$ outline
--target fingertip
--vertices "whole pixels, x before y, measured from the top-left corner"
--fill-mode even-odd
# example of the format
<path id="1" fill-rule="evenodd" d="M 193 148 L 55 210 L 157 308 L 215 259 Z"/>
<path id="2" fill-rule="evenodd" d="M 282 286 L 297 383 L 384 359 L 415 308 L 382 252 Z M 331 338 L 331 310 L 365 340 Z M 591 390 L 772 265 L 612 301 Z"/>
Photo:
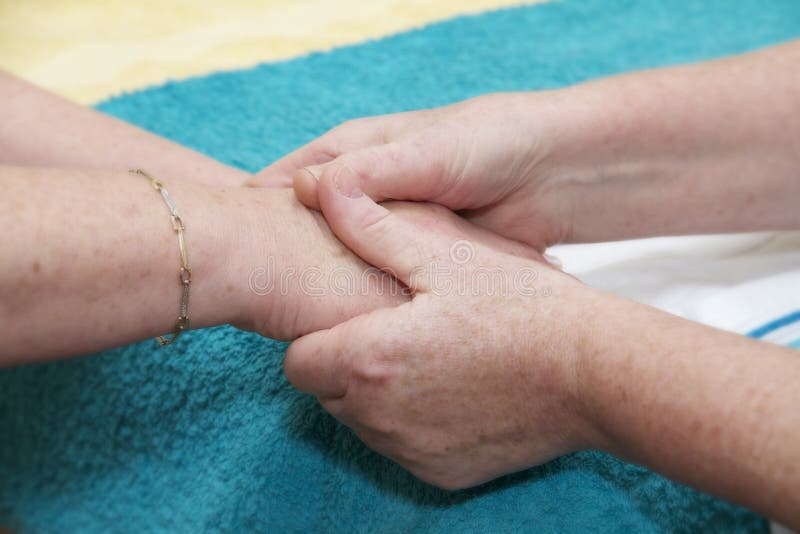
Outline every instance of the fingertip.
<path id="1" fill-rule="evenodd" d="M 351 202 L 355 198 L 347 194 L 343 194 L 340 185 L 344 181 L 349 189 L 353 188 L 353 178 L 350 169 L 343 164 L 336 162 L 321 168 L 316 187 L 317 200 L 321 210 L 333 228 L 343 215 L 348 214 L 352 215 L 355 202 Z"/>
<path id="2" fill-rule="evenodd" d="M 320 205 L 318 195 L 318 183 L 316 178 L 306 167 L 295 172 L 293 176 L 293 186 L 297 199 L 308 208 L 320 211 Z"/>

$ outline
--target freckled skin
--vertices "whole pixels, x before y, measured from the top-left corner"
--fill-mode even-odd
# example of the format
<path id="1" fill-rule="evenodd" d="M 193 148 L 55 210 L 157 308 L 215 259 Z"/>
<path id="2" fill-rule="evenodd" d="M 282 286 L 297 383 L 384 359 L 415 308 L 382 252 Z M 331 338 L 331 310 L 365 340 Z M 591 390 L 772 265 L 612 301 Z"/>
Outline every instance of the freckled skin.
<path id="1" fill-rule="evenodd" d="M 0 280 L 0 365 L 88 352 L 166 332 L 174 321 L 176 309 L 167 309 L 165 295 L 175 290 L 175 238 L 154 190 L 143 183 L 133 183 L 127 169 L 142 166 L 166 182 L 174 196 L 183 195 L 179 184 L 190 186 L 187 198 L 175 199 L 190 211 L 198 198 L 210 207 L 199 211 L 220 214 L 219 205 L 229 205 L 224 187 L 240 186 L 250 174 L 222 164 L 199 153 L 94 110 L 82 107 L 0 71 L 0 183 L 4 194 L 0 195 L 0 228 L 13 229 L 0 238 L 0 255 L 3 259 Z M 193 327 L 230 315 L 225 305 L 203 306 L 207 300 L 192 292 Z M 209 232 L 205 242 L 210 244 L 223 237 L 234 239 L 234 234 L 222 235 L 228 223 L 222 220 L 216 232 Z M 203 253 L 192 259 L 199 275 L 205 275 Z M 194 195 L 191 186 L 206 186 L 205 193 Z M 219 301 L 235 306 L 229 294 Z M 195 237 L 204 237 L 193 221 Z M 205 284 L 199 276 L 197 290 Z M 195 245 L 193 253 L 203 252 Z"/>
<path id="2" fill-rule="evenodd" d="M 400 463 L 421 478 L 448 489 L 468 486 L 580 447 L 599 448 L 644 465 L 700 489 L 746 505 L 800 529 L 800 358 L 792 351 L 697 325 L 587 288 L 549 269 L 535 279 L 538 297 L 500 299 L 484 290 L 459 296 L 433 290 L 434 275 L 406 277 L 410 265 L 449 264 L 453 239 L 445 215 L 407 227 L 375 206 L 366 207 L 359 198 L 429 201 L 454 210 L 469 221 L 538 250 L 557 242 L 595 242 L 661 235 L 800 229 L 800 123 L 786 118 L 800 116 L 800 40 L 720 61 L 628 74 L 555 91 L 489 95 L 437 109 L 358 119 L 339 126 L 258 174 L 250 184 L 268 183 L 291 170 L 296 194 L 305 205 L 323 212 L 339 238 L 371 264 L 394 269 L 414 290 L 413 301 L 394 310 L 374 312 L 294 342 L 286 359 L 286 375 L 299 387 L 318 395 L 324 407 L 355 430 L 367 445 Z M 481 252 L 468 268 L 510 267 L 522 259 Z M 511 253 L 532 260 L 529 248 Z"/>
<path id="3" fill-rule="evenodd" d="M 303 349 L 303 340 L 292 345 L 286 357 L 286 375 L 301 387 L 318 377 L 331 375 L 317 366 L 325 360 L 324 351 L 335 351 L 337 361 L 347 357 L 348 365 L 341 390 L 318 394 L 325 409 L 363 432 L 366 442 L 424 479 L 444 487 L 465 487 L 584 446 L 587 439 L 571 415 L 575 402 L 571 382 L 573 355 L 568 349 L 559 357 L 527 351 L 533 343 L 548 346 L 561 343 L 552 331 L 538 330 L 529 310 L 534 308 L 554 321 L 565 313 L 555 303 L 556 297 L 523 296 L 512 291 L 502 294 L 475 293 L 470 286 L 463 295 L 457 289 L 441 295 L 430 291 L 431 280 L 421 279 L 412 302 L 395 309 L 380 310 L 351 320 L 320 336 L 326 341 L 319 347 Z M 576 281 L 532 260 L 507 253 L 521 250 L 521 244 L 496 237 L 455 217 L 452 213 L 434 205 L 388 205 L 393 218 L 411 227 L 401 234 L 397 245 L 378 246 L 370 258 L 383 258 L 403 277 L 403 268 L 392 262 L 393 253 L 406 251 L 409 237 L 434 235 L 441 246 L 432 248 L 427 240 L 421 241 L 417 252 L 425 260 L 459 265 L 468 275 L 479 267 L 496 267 L 506 275 L 526 267 L 540 271 L 542 282 L 554 285 L 556 295 L 565 300 Z M 468 263 L 454 264 L 450 257 L 450 243 L 468 240 L 474 256 Z M 355 220 L 370 221 L 371 216 L 358 217 L 358 209 L 341 209 L 354 215 Z M 457 277 L 462 271 L 455 269 L 442 276 Z M 525 256 L 541 258 L 527 248 Z M 304 365 L 315 367 L 316 371 L 303 370 Z M 347 345 L 337 349 L 337 340 Z M 385 237 L 376 226 L 372 230 Z M 339 232 L 345 243 L 352 243 Z"/>
<path id="4" fill-rule="evenodd" d="M 298 387 L 317 395 L 325 409 L 358 432 L 367 445 L 394 460 L 425 481 L 447 489 L 465 488 L 584 447 L 601 449 L 648 466 L 704 490 L 765 510 L 788 523 L 796 522 L 796 494 L 789 490 L 800 487 L 797 471 L 785 469 L 798 457 L 793 444 L 800 438 L 800 415 L 797 411 L 800 359 L 791 351 L 702 326 L 588 288 L 576 280 L 542 264 L 476 242 L 474 262 L 464 268 L 495 265 L 507 272 L 530 266 L 539 268 L 537 283 L 551 287 L 550 296 L 513 294 L 502 296 L 485 292 L 434 294 L 420 284 L 411 302 L 396 308 L 378 310 L 298 340 L 290 346 L 285 363 L 286 376 Z M 463 235 L 445 210 L 425 207 L 439 222 L 432 226 L 419 216 L 406 218 L 406 206 L 392 214 L 396 245 L 381 239 L 381 247 L 366 249 L 372 235 L 392 235 L 380 229 L 349 227 L 345 214 L 358 208 L 332 205 L 326 215 L 340 238 L 369 258 L 380 258 L 403 273 L 393 252 L 402 251 L 410 236 L 425 235 L 419 247 L 426 258 L 446 258 L 449 245 Z M 760 484 L 758 493 L 747 484 Z M 437 228 L 424 235 L 421 228 Z"/>

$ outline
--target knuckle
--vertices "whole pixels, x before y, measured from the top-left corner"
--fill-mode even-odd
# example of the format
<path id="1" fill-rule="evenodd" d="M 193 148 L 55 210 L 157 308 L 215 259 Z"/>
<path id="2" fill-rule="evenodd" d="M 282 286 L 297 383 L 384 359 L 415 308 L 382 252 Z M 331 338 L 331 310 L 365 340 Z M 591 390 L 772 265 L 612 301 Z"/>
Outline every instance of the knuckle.
<path id="1" fill-rule="evenodd" d="M 370 135 L 365 135 L 365 130 L 372 128 L 370 122 L 370 118 L 363 118 L 351 119 L 342 123 L 328 131 L 323 137 L 328 138 L 331 148 L 335 151 L 337 156 L 358 148 L 365 142 L 365 137 L 369 139 Z"/>
<path id="2" fill-rule="evenodd" d="M 378 386 L 385 386 L 389 380 L 391 376 L 387 365 L 383 362 L 373 353 L 365 353 L 354 359 L 352 370 L 353 379 L 361 383 L 366 383 Z"/>
<path id="3" fill-rule="evenodd" d="M 316 150 L 319 155 L 332 159 L 338 158 L 345 154 L 350 150 L 357 148 L 359 144 L 358 140 L 364 137 L 358 133 L 368 126 L 367 118 L 359 118 L 346 121 L 334 127 L 329 130 L 314 142 L 317 143 Z"/>
<path id="4" fill-rule="evenodd" d="M 403 143 L 392 141 L 387 143 L 370 146 L 358 151 L 344 154 L 338 159 L 342 164 L 348 167 L 362 184 L 367 184 L 377 175 L 383 175 L 393 168 L 404 168 L 409 156 L 409 148 Z"/>
<path id="5" fill-rule="evenodd" d="M 356 226 L 361 234 L 368 238 L 378 246 L 395 236 L 392 232 L 392 213 L 385 209 L 376 209 L 362 212 L 356 219 Z"/>
<path id="6" fill-rule="evenodd" d="M 411 154 L 413 145 L 396 141 L 391 141 L 379 147 L 375 147 L 374 153 L 374 157 L 381 158 L 383 165 L 388 163 L 393 165 L 402 166 Z"/>
<path id="7" fill-rule="evenodd" d="M 351 362 L 351 375 L 354 381 L 378 387 L 384 391 L 378 392 L 382 395 L 385 394 L 385 387 L 402 372 L 402 364 L 389 350 L 384 340 L 362 340 L 361 347 L 358 352 L 352 355 Z M 373 403 L 379 405 L 380 397 Z"/>

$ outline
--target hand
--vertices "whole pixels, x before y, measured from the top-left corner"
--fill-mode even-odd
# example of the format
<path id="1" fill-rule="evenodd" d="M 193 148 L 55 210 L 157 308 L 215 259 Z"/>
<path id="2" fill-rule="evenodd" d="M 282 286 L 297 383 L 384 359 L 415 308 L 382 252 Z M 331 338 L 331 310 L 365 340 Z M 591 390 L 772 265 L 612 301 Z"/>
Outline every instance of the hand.
<path id="1" fill-rule="evenodd" d="M 570 326 L 580 319 L 582 286 L 574 279 L 530 259 L 513 256 L 453 234 L 433 219 L 420 223 L 377 204 L 364 195 L 347 167 L 339 166 L 323 175 L 319 187 L 320 205 L 328 223 L 339 238 L 362 258 L 395 274 L 413 293 L 413 301 L 394 308 L 378 310 L 297 340 L 287 349 L 285 374 L 295 386 L 318 397 L 324 409 L 353 429 L 366 444 L 397 462 L 422 479 L 445 488 L 462 488 L 537 464 L 593 443 L 592 433 L 582 418 L 577 353 L 570 341 Z M 442 217 L 449 213 L 444 208 L 430 207 Z"/>
<path id="2" fill-rule="evenodd" d="M 437 109 L 355 120 L 344 124 L 264 170 L 247 183 L 257 185 L 290 183 L 293 173 L 299 200 L 316 209 L 316 181 L 333 159 L 350 167 L 366 194 L 374 199 L 421 200 L 442 204 L 486 228 L 541 249 L 558 242 L 597 242 L 655 236 L 800 229 L 796 200 L 800 192 L 797 170 L 800 165 L 800 130 L 784 118 L 800 113 L 794 65 L 800 64 L 800 42 L 790 42 L 764 50 L 711 62 L 626 74 L 552 91 L 487 95 Z"/>
<path id="3" fill-rule="evenodd" d="M 294 174 L 294 185 L 299 199 L 308 206 L 318 209 L 316 181 L 330 165 L 346 165 L 353 173 L 364 191 L 375 200 L 422 200 L 437 203 L 454 210 L 463 210 L 462 215 L 474 222 L 507 237 L 524 242 L 540 250 L 565 238 L 570 223 L 561 197 L 555 194 L 545 164 L 550 148 L 545 121 L 549 107 L 544 93 L 495 95 L 477 98 L 442 108 L 355 120 L 342 125 L 262 171 L 250 181 L 250 185 L 290 185 Z"/>
<path id="4" fill-rule="evenodd" d="M 320 213 L 308 210 L 295 199 L 292 190 L 270 189 L 231 189 L 224 192 L 224 215 L 226 234 L 231 236 L 222 256 L 225 260 L 219 268 L 228 285 L 235 288 L 238 294 L 229 296 L 228 307 L 236 308 L 237 316 L 231 321 L 237 326 L 278 339 L 292 339 L 304 334 L 332 326 L 358 315 L 380 308 L 396 306 L 409 300 L 408 290 L 390 275 L 371 266 L 354 254 L 335 237 Z M 468 223 L 449 212 L 421 204 L 395 202 L 391 210 L 424 226 L 434 226 L 456 239 L 463 238 L 520 256 L 541 260 L 540 255 L 528 247 L 505 239 Z"/>

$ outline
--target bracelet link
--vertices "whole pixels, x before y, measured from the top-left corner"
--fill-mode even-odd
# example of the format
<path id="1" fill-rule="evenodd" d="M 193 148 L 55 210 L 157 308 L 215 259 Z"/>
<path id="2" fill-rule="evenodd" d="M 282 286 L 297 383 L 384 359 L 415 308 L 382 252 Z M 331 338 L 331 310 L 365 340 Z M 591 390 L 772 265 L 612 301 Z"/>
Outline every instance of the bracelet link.
<path id="1" fill-rule="evenodd" d="M 181 215 L 173 215 L 172 217 L 172 221 L 173 229 L 176 231 L 181 231 L 186 230 L 181 217 L 179 216 Z"/>
<path id="2" fill-rule="evenodd" d="M 179 279 L 183 285 L 188 286 L 191 282 L 191 269 L 181 266 L 179 273 Z"/>
<path id="3" fill-rule="evenodd" d="M 175 327 L 177 332 L 175 335 L 176 338 L 178 333 L 188 328 L 190 323 L 188 316 L 181 316 L 177 319 Z"/>

